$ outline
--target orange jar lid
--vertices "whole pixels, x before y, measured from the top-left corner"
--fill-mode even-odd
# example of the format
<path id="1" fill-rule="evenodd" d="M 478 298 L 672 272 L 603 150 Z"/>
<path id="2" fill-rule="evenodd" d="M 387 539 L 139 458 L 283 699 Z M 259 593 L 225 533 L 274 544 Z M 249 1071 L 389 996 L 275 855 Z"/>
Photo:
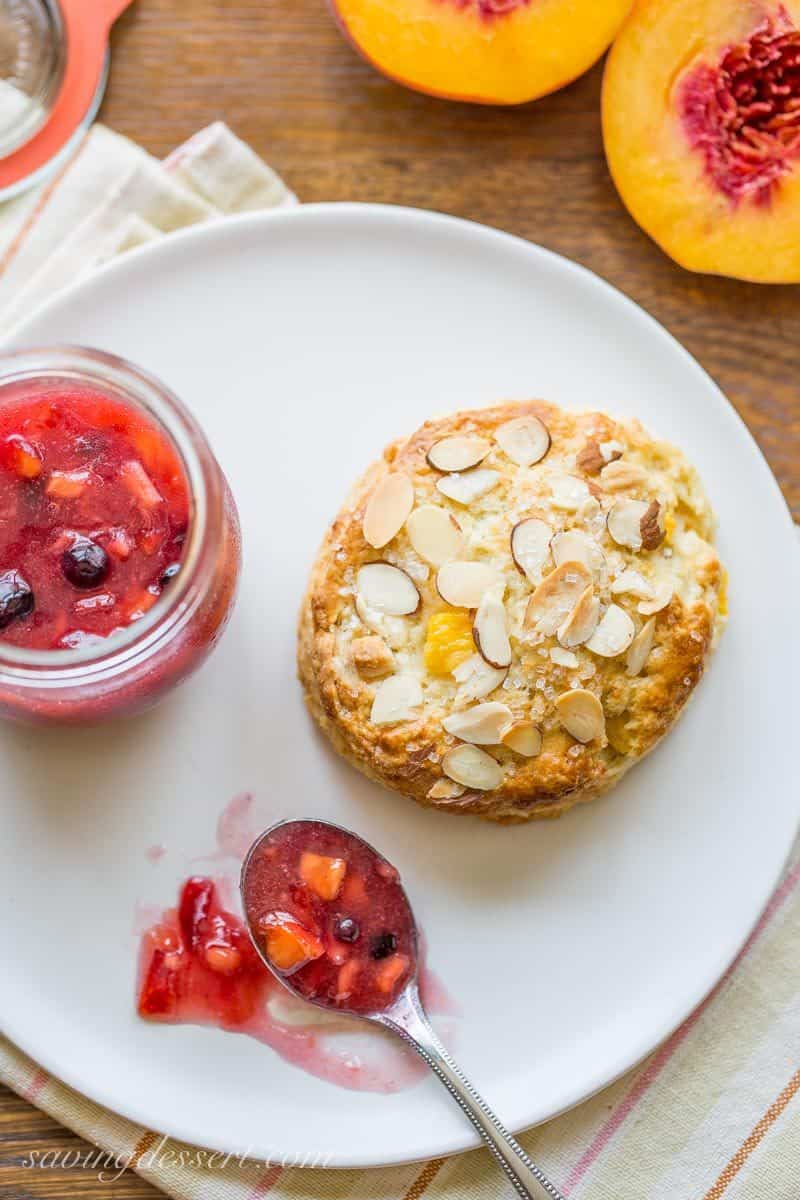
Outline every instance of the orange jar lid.
<path id="1" fill-rule="evenodd" d="M 92 120 L 102 99 L 107 75 L 109 34 L 113 22 L 133 0 L 16 0 L 0 5 L 0 199 L 31 185 L 56 166 L 74 140 Z"/>

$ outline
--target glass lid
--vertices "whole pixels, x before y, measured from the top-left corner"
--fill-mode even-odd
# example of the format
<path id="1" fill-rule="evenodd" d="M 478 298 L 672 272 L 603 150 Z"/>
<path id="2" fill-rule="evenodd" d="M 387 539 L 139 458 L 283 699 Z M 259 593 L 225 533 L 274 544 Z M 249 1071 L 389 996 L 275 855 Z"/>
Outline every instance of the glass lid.
<path id="1" fill-rule="evenodd" d="M 5 157 L 31 139 L 48 121 L 63 81 L 66 63 L 66 37 L 60 9 L 56 0 L 0 0 L 0 157 Z"/>

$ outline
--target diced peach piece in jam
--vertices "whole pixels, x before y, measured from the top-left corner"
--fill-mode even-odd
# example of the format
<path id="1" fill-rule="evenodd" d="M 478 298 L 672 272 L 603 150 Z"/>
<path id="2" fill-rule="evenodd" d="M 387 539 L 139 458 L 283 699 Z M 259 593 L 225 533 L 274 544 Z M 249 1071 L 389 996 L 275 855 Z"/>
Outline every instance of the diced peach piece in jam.
<path id="1" fill-rule="evenodd" d="M 361 970 L 362 963 L 356 959 L 350 959 L 341 968 L 338 974 L 336 988 L 336 1000 L 341 1003 L 347 1000 L 350 996 L 356 979 Z"/>
<path id="2" fill-rule="evenodd" d="M 121 528 L 115 527 L 110 531 L 110 535 L 105 544 L 107 552 L 113 557 L 120 561 L 127 561 L 135 545 L 126 531 Z"/>
<path id="3" fill-rule="evenodd" d="M 65 471 L 53 470 L 44 489 L 48 495 L 63 499 L 74 499 L 79 497 L 85 492 L 90 476 L 87 470 L 73 471 Z"/>
<path id="4" fill-rule="evenodd" d="M 340 898 L 342 903 L 352 907 L 358 909 L 367 904 L 368 899 L 366 890 L 362 875 L 351 873 L 346 876 Z"/>
<path id="5" fill-rule="evenodd" d="M 339 894 L 347 869 L 347 865 L 344 859 L 303 852 L 300 861 L 300 875 L 309 888 L 325 901 L 333 901 Z"/>
<path id="6" fill-rule="evenodd" d="M 123 483 L 139 503 L 146 508 L 151 508 L 155 507 L 163 502 L 163 498 L 139 461 L 133 460 L 122 463 L 119 469 L 119 475 Z"/>
<path id="7" fill-rule="evenodd" d="M 276 912 L 270 914 L 261 921 L 267 957 L 277 970 L 289 974 L 324 954 L 324 945 L 315 934 L 286 913 Z"/>
<path id="8" fill-rule="evenodd" d="M 125 617 L 126 621 L 131 622 L 140 619 L 155 604 L 159 597 L 153 592 L 146 590 L 134 594 L 125 609 Z"/>
<path id="9" fill-rule="evenodd" d="M 376 984 L 379 990 L 385 993 L 390 993 L 409 967 L 409 959 L 403 954 L 394 954 L 383 963 L 376 977 Z"/>
<path id="10" fill-rule="evenodd" d="M 9 460 L 17 475 L 25 479 L 37 479 L 43 469 L 42 459 L 35 448 L 26 439 L 19 435 L 10 435 L 5 442 L 5 450 Z"/>
<path id="11" fill-rule="evenodd" d="M 174 471 L 176 459 L 171 446 L 159 434 L 144 428 L 139 428 L 131 432 L 131 440 L 139 455 L 146 470 L 158 475 L 167 476 Z"/>
<path id="12" fill-rule="evenodd" d="M 231 975 L 236 973 L 240 968 L 242 961 L 241 953 L 235 947 L 212 943 L 206 948 L 205 955 L 207 965 L 216 972 L 223 975 Z"/>

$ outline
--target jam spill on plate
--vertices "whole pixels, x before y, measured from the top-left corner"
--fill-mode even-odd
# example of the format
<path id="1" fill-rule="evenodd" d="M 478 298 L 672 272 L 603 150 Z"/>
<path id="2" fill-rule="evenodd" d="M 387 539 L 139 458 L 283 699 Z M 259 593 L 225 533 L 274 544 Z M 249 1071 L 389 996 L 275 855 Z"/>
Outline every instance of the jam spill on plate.
<path id="1" fill-rule="evenodd" d="M 137 1010 L 140 1016 L 155 1023 L 206 1025 L 249 1036 L 270 1046 L 282 1059 L 328 1082 L 348 1089 L 390 1093 L 412 1086 L 424 1077 L 425 1069 L 414 1054 L 361 1024 L 323 1013 L 290 996 L 262 962 L 241 919 L 225 908 L 218 881 L 197 875 L 183 883 L 177 908 L 168 909 L 154 921 L 151 913 L 140 941 Z M 441 1012 L 454 1011 L 441 986 L 425 972 L 421 983 L 431 1006 Z"/>

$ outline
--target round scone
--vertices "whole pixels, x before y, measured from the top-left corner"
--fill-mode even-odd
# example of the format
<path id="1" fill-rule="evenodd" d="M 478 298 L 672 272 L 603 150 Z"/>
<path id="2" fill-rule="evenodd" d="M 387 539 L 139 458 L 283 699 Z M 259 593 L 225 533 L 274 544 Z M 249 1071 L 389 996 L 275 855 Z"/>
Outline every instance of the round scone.
<path id="1" fill-rule="evenodd" d="M 312 572 L 299 626 L 299 672 L 310 710 L 339 753 L 371 778 L 423 804 L 506 822 L 556 816 L 607 789 L 658 742 L 677 719 L 702 674 L 724 619 L 723 572 L 714 548 L 712 511 L 696 472 L 675 447 L 652 439 L 636 421 L 616 421 L 598 412 L 568 413 L 542 401 L 531 401 L 457 413 L 425 424 L 409 438 L 393 443 L 359 481 L 327 534 Z"/>

